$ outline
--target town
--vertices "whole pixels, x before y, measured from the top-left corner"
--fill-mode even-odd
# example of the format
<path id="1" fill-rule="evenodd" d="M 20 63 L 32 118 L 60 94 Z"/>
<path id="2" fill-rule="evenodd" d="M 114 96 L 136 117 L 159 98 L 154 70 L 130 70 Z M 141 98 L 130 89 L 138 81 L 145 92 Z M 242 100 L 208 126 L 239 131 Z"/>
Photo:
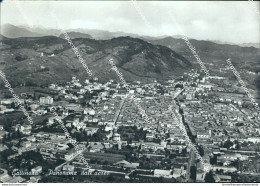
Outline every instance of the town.
<path id="1" fill-rule="evenodd" d="M 176 79 L 165 81 L 156 81 L 144 84 L 138 81 L 129 83 L 130 91 L 114 80 L 110 80 L 103 84 L 96 78 L 86 79 L 83 83 L 76 77 L 72 77 L 71 81 L 63 85 L 51 84 L 47 88 L 35 90 L 31 93 L 21 93 L 19 97 L 27 111 L 34 120 L 31 126 L 11 95 L 0 100 L 0 182 L 18 183 L 67 182 L 184 182 L 246 182 L 254 180 L 259 182 L 260 168 L 259 164 L 260 118 L 247 96 L 240 87 L 233 83 L 224 76 L 212 76 L 204 77 L 193 68 L 191 71 Z M 177 117 L 185 127 L 190 139 L 207 165 L 211 168 L 209 172 L 204 171 L 204 166 L 187 143 L 185 137 L 169 111 L 171 105 Z M 76 140 L 83 156 L 91 168 L 88 170 L 58 124 L 57 118 L 50 112 L 53 106 L 72 138 Z M 151 124 L 148 125 L 129 96 L 134 95 L 151 120 Z"/>

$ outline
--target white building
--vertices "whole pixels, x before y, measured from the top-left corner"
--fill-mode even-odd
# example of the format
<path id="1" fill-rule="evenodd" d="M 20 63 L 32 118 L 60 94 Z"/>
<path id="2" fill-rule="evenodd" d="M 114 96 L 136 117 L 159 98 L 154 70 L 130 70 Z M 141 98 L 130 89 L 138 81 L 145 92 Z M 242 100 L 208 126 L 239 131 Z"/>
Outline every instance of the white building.
<path id="1" fill-rule="evenodd" d="M 42 166 L 38 166 L 36 167 L 31 169 L 31 172 L 35 174 L 40 174 L 42 171 Z"/>
<path id="2" fill-rule="evenodd" d="M 155 169 L 154 172 L 154 176 L 157 177 L 172 178 L 173 176 L 172 170 L 167 170 Z"/>
<path id="3" fill-rule="evenodd" d="M 120 134 L 116 133 L 114 133 L 112 139 L 114 141 L 120 141 Z"/>
<path id="4" fill-rule="evenodd" d="M 45 97 L 41 97 L 40 100 L 40 104 L 53 104 L 53 98 L 49 96 Z"/>

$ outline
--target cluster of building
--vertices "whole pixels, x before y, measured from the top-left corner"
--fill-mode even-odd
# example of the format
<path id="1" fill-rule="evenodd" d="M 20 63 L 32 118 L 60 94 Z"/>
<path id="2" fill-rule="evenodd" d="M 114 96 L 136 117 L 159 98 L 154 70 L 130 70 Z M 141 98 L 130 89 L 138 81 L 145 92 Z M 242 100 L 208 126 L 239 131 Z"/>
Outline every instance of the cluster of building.
<path id="1" fill-rule="evenodd" d="M 77 154 L 81 153 L 88 160 L 94 175 L 106 177 L 116 175 L 125 179 L 150 180 L 162 178 L 180 181 L 191 181 L 204 182 L 205 177 L 208 173 L 204 171 L 202 163 L 198 162 L 195 154 L 187 144 L 185 137 L 169 111 L 169 106 L 173 107 L 177 117 L 184 125 L 191 139 L 206 163 L 211 165 L 215 181 L 220 182 L 231 182 L 231 173 L 240 173 L 237 161 L 249 161 L 259 156 L 257 150 L 243 149 L 243 144 L 256 144 L 260 142 L 260 118 L 253 107 L 243 107 L 248 99 L 239 87 L 232 86 L 224 77 L 212 76 L 200 79 L 198 73 L 192 71 L 186 75 L 185 80 L 173 80 L 143 84 L 137 81 L 129 84 L 130 88 L 129 92 L 121 85 L 111 80 L 105 83 L 99 83 L 97 78 L 81 82 L 75 77 L 63 86 L 51 84 L 46 91 L 38 90 L 31 94 L 21 94 L 21 100 L 34 120 L 34 124 L 30 125 L 25 119 L 14 120 L 10 123 L 0 126 L 0 153 L 11 150 L 12 152 L 4 163 L 15 169 L 14 161 L 28 151 L 38 152 L 46 162 L 61 160 L 61 164 L 53 167 L 53 171 L 82 172 L 86 171 L 84 164 Z M 73 138 L 78 141 L 80 152 L 78 152 L 71 146 L 64 133 L 60 132 L 57 120 L 50 112 L 50 107 L 55 107 L 58 114 Z M 0 100 L 0 114 L 9 115 L 21 112 L 12 98 Z M 8 175 L 8 170 L 3 169 L 0 173 L 0 182 L 32 182 L 34 176 L 18 175 L 20 176 Z M 151 125 L 148 125 L 129 96 L 129 94 L 134 94 L 151 121 Z M 47 171 L 36 163 L 32 164 L 40 169 L 36 182 L 46 177 Z"/>

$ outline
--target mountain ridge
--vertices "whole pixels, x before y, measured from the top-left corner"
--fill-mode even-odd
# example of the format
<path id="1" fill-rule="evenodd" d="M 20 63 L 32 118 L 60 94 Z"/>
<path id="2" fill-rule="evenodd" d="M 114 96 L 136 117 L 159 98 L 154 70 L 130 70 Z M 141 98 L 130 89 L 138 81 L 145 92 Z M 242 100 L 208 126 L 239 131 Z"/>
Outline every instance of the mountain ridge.
<path id="1" fill-rule="evenodd" d="M 115 32 L 103 30 L 93 29 L 81 28 L 77 28 L 79 29 L 69 29 L 65 31 L 70 32 L 76 32 L 80 34 L 87 34 L 91 36 L 93 38 L 97 40 L 108 40 L 117 37 L 124 37 L 128 36 L 145 40 L 156 40 L 165 38 L 170 37 L 177 39 L 181 39 L 183 37 L 180 35 L 167 36 L 165 35 L 159 36 L 153 37 L 155 36 L 148 36 L 129 33 L 121 32 Z M 32 33 L 30 34 L 26 34 L 27 36 L 22 35 L 22 36 L 17 35 L 17 36 L 22 37 L 31 37 L 50 36 L 54 36 L 58 37 L 61 35 L 61 31 L 58 29 L 47 28 L 41 27 L 35 27 L 31 28 L 27 26 L 16 26 L 9 24 L 9 26 L 13 26 L 13 28 L 15 28 L 19 30 L 20 28 L 25 29 L 30 32 Z M 235 45 L 243 47 L 248 47 L 252 46 L 256 48 L 260 48 L 260 42 L 258 43 L 246 43 L 238 44 L 227 42 L 215 40 L 206 40 L 204 41 L 209 41 L 218 44 L 226 44 Z M 15 31 L 11 31 L 16 34 L 20 32 L 14 30 Z M 5 27 L 5 25 L 4 24 L 3 29 L 4 31 Z M 16 37 L 12 37 L 10 38 L 14 38 Z M 199 39 L 195 39 L 193 40 L 197 40 Z M 194 38 L 189 38 L 192 39 Z M 203 40 L 198 40 L 201 41 Z"/>
<path id="2" fill-rule="evenodd" d="M 73 43 L 77 47 L 93 74 L 102 80 L 107 81 L 107 79 L 118 79 L 117 74 L 111 71 L 111 67 L 108 63 L 109 59 L 114 58 L 116 65 L 127 81 L 141 80 L 142 81 L 149 81 L 153 79 L 168 79 L 172 76 L 179 74 L 190 69 L 193 65 L 189 61 L 177 53 L 166 47 L 162 46 L 157 46 L 137 38 L 125 37 L 121 37 L 108 40 L 97 40 L 86 38 L 80 38 L 72 39 Z M 10 50 L 6 51 L 15 55 L 5 59 L 6 64 L 4 70 L 10 80 L 14 86 L 24 85 L 31 86 L 40 86 L 52 83 L 63 83 L 71 79 L 72 76 L 78 76 L 83 80 L 89 78 L 85 70 L 82 66 L 75 54 L 66 40 L 55 36 L 37 37 L 28 38 L 6 39 L 2 40 L 4 44 L 10 46 Z"/>

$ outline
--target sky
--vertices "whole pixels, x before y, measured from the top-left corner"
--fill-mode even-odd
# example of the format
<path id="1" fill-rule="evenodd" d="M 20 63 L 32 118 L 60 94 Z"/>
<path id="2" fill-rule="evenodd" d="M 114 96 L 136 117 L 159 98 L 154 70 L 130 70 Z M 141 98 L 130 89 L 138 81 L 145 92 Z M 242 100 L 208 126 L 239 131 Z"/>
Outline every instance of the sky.
<path id="1" fill-rule="evenodd" d="M 87 28 L 92 29 L 97 29 L 111 31 L 119 31 L 123 32 L 149 36 L 159 36 L 166 35 L 168 36 L 184 34 L 189 37 L 201 40 L 216 40 L 240 44 L 249 42 L 256 43 L 260 43 L 260 16 L 248 1 L 198 1 L 194 2 L 190 1 L 146 1 L 136 2 L 136 6 L 130 1 L 38 1 L 40 0 L 14 2 L 6 0 L 2 2 L 1 20 L 1 24 L 26 25 L 30 25 L 35 27 L 40 26 L 50 28 L 57 28 L 57 22 L 50 14 L 52 11 L 58 19 L 59 25 L 65 29 Z M 259 8 L 259 2 L 255 1 L 255 6 Z"/>

